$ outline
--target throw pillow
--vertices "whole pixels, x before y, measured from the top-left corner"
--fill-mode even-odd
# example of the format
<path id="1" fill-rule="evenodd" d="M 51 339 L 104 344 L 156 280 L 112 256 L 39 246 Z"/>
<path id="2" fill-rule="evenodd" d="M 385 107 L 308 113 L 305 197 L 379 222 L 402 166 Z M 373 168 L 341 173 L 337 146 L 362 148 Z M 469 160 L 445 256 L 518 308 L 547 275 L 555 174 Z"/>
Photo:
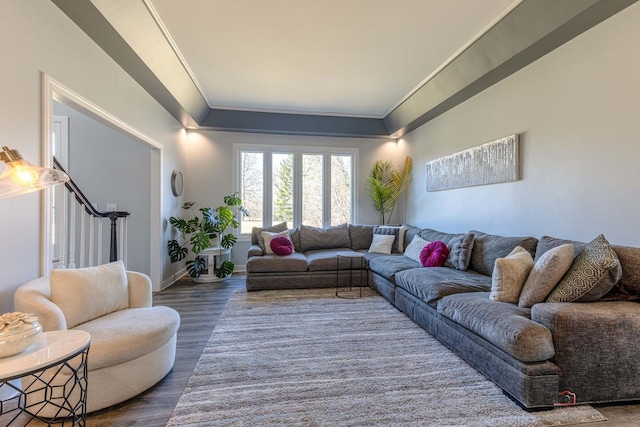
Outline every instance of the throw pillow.
<path id="1" fill-rule="evenodd" d="M 470 233 L 461 234 L 452 238 L 447 245 L 449 251 L 449 255 L 444 266 L 456 268 L 457 270 L 466 271 L 469 265 L 474 244 L 474 234 Z"/>
<path id="2" fill-rule="evenodd" d="M 391 254 L 393 244 L 395 240 L 395 235 L 390 235 L 374 234 L 371 245 L 368 251 L 372 253 L 376 253 Z"/>
<path id="3" fill-rule="evenodd" d="M 274 253 L 271 247 L 271 242 L 273 238 L 280 236 L 284 237 L 289 238 L 289 232 L 290 231 L 287 230 L 277 233 L 265 231 L 261 232 L 261 240 L 263 241 L 265 254 L 274 254 Z"/>
<path id="4" fill-rule="evenodd" d="M 543 302 L 569 269 L 573 261 L 575 248 L 573 244 L 564 244 L 547 251 L 538 258 L 525 283 L 519 298 L 518 307 L 529 308 L 535 304 Z"/>
<path id="5" fill-rule="evenodd" d="M 429 242 L 423 239 L 420 236 L 416 235 L 411 241 L 407 247 L 404 252 L 404 256 L 405 256 L 415 261 L 420 263 L 420 254 L 422 250 Z"/>
<path id="6" fill-rule="evenodd" d="M 276 236 L 271 239 L 270 246 L 272 252 L 276 255 L 283 256 L 290 255 L 293 251 L 293 244 L 291 240 L 287 237 L 283 236 Z"/>
<path id="7" fill-rule="evenodd" d="M 128 282 L 124 265 L 122 261 L 114 262 L 94 267 L 71 269 L 52 270 L 50 276 L 51 301 L 59 307 L 64 315 L 67 323 L 67 330 L 78 325 L 118 310 L 129 307 Z"/>
<path id="8" fill-rule="evenodd" d="M 374 235 L 378 234 L 379 235 L 390 235 L 394 236 L 394 241 L 393 239 L 392 245 L 391 252 L 398 252 L 399 245 L 398 247 L 400 227 L 376 226 L 373 230 Z"/>
<path id="9" fill-rule="evenodd" d="M 600 235 L 588 243 L 576 257 L 568 271 L 548 297 L 546 302 L 582 302 L 597 301 L 611 290 L 620 279 L 622 274 L 622 268 L 616 253 L 611 247 L 603 235 Z"/>
<path id="10" fill-rule="evenodd" d="M 533 257 L 524 247 L 516 246 L 506 257 L 496 259 L 492 275 L 492 285 L 489 298 L 492 300 L 518 304 L 520 293 L 530 272 L 534 265 Z"/>
<path id="11" fill-rule="evenodd" d="M 251 240 L 251 244 L 258 244 L 262 248 L 263 252 L 265 251 L 264 242 L 261 238 L 262 231 L 276 232 L 280 232 L 284 231 L 288 229 L 286 221 L 282 223 L 276 224 L 266 228 L 256 227 L 252 228 Z"/>
<path id="12" fill-rule="evenodd" d="M 444 242 L 440 241 L 435 241 L 428 244 L 421 250 L 420 255 L 420 260 L 421 264 L 425 267 L 439 267 L 444 265 L 447 258 L 449 254 L 449 250 Z"/>

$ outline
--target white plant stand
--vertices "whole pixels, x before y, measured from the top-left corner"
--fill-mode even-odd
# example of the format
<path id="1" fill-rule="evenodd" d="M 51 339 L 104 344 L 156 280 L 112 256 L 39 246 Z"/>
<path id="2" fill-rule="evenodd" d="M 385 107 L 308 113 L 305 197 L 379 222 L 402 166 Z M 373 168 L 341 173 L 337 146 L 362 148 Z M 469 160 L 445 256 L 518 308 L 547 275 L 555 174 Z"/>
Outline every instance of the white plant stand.
<path id="1" fill-rule="evenodd" d="M 199 278 L 192 279 L 196 282 L 201 283 L 219 282 L 231 276 L 220 278 L 215 275 L 215 271 L 224 260 L 230 260 L 231 249 L 225 249 L 220 246 L 212 246 L 202 251 L 200 255 L 207 258 L 207 268 L 201 273 Z"/>

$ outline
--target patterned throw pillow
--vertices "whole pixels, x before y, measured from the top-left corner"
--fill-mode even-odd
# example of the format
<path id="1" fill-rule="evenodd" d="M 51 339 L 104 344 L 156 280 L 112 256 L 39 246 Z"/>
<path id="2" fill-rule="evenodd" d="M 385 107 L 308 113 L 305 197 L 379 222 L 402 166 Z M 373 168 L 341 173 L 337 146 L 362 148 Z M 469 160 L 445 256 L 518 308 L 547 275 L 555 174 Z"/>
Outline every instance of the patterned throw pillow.
<path id="1" fill-rule="evenodd" d="M 489 298 L 492 300 L 506 302 L 514 304 L 518 303 L 521 291 L 530 272 L 534 265 L 533 257 L 527 250 L 517 245 L 505 258 L 500 258 L 496 259 L 492 275 L 492 283 L 491 292 Z"/>
<path id="2" fill-rule="evenodd" d="M 546 302 L 582 302 L 597 301 L 611 290 L 620 279 L 622 275 L 622 269 L 617 255 L 603 235 L 599 235 L 584 247 L 581 252 L 577 255 L 568 271 L 548 297 Z"/>
<path id="3" fill-rule="evenodd" d="M 421 264 L 425 267 L 440 267 L 444 265 L 447 258 L 449 254 L 449 250 L 444 242 L 440 241 L 435 241 L 428 244 L 421 250 L 420 255 L 420 260 Z"/>
<path id="4" fill-rule="evenodd" d="M 574 244 L 564 244 L 547 251 L 536 260 L 533 268 L 529 274 L 522 291 L 518 303 L 519 307 L 530 308 L 535 304 L 543 302 L 569 269 L 572 263 L 574 256 Z"/>
<path id="5" fill-rule="evenodd" d="M 272 251 L 275 255 L 283 256 L 290 255 L 293 251 L 293 244 L 289 238 L 284 236 L 277 236 L 272 239 L 270 243 L 270 247 Z"/>
<path id="6" fill-rule="evenodd" d="M 420 263 L 420 254 L 422 250 L 429 242 L 423 239 L 417 235 L 414 237 L 406 248 L 403 255 L 415 261 Z"/>

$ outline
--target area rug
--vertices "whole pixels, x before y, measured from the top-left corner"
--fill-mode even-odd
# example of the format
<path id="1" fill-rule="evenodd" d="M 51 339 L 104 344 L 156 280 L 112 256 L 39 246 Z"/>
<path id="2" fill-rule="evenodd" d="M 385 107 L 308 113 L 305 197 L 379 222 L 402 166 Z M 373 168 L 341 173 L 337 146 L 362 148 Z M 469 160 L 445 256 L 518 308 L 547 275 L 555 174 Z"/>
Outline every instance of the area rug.
<path id="1" fill-rule="evenodd" d="M 362 298 L 350 299 L 336 298 L 332 289 L 250 292 L 236 291 L 230 300 L 168 422 L 168 426 L 523 426 L 552 426 L 576 424 L 607 420 L 591 406 L 568 407 L 532 413 L 524 411 L 502 393 L 500 389 L 373 291 L 365 288 Z"/>

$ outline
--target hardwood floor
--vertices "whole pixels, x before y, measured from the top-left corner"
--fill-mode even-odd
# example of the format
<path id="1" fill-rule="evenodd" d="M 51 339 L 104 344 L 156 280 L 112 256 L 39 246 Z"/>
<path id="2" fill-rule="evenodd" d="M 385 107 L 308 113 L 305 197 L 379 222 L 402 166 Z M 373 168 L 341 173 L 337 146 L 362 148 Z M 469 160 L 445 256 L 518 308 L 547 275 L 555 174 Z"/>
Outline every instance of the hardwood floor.
<path id="1" fill-rule="evenodd" d="M 154 387 L 126 402 L 87 416 L 87 427 L 127 427 L 131 426 L 158 427 L 165 426 L 192 373 L 201 353 L 221 315 L 233 291 L 245 288 L 245 276 L 235 275 L 222 283 L 202 284 L 195 283 L 188 279 L 183 279 L 153 296 L 154 305 L 163 305 L 172 307 L 180 313 L 181 323 L 178 335 L 176 361 L 172 371 Z M 640 404 L 597 406 L 597 409 L 610 421 L 590 424 L 599 427 L 640 427 Z M 29 420 L 25 417 L 14 425 L 23 425 Z M 37 426 L 44 424 L 32 422 L 28 426 Z M 3 419 L 0 417 L 0 426 L 4 426 Z"/>

